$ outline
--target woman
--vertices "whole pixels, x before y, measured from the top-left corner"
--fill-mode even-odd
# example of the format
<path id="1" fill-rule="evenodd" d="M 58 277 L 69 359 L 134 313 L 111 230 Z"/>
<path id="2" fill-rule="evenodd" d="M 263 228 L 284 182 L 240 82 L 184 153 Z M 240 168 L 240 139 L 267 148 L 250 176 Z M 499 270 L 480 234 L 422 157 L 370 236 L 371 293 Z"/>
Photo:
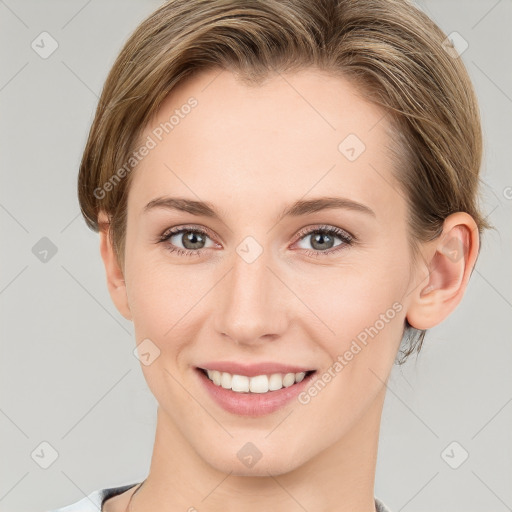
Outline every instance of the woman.
<path id="1" fill-rule="evenodd" d="M 158 402 L 157 427 L 150 473 L 143 482 L 102 489 L 59 511 L 154 512 L 173 510 L 307 510 L 381 512 L 390 510 L 373 493 L 380 421 L 388 377 L 399 352 L 401 363 L 421 347 L 426 330 L 442 322 L 460 303 L 477 259 L 483 230 L 489 227 L 477 206 L 482 142 L 477 102 L 464 65 L 446 42 L 446 36 L 424 13 L 405 0 L 298 0 L 206 1 L 174 0 L 163 5 L 137 28 L 122 50 L 106 81 L 82 160 L 79 177 L 79 201 L 88 226 L 98 232 L 111 298 L 122 315 L 134 323 L 137 349 L 145 379 Z"/>

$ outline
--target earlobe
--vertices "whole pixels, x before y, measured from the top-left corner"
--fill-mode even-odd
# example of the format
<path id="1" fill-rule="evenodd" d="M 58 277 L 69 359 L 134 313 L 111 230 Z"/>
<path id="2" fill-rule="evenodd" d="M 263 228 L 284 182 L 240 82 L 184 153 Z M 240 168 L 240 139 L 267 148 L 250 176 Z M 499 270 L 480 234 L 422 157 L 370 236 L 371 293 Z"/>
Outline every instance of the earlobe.
<path id="1" fill-rule="evenodd" d="M 423 276 L 411 293 L 412 297 L 407 314 L 408 323 L 417 329 L 425 330 L 434 327 L 443 321 L 459 304 L 464 294 L 478 255 L 479 241 L 479 235 L 477 225 L 469 214 L 462 212 L 457 212 L 446 218 L 444 224 L 442 234 L 435 240 L 428 243 L 424 252 L 425 264 L 419 271 Z"/>
<path id="2" fill-rule="evenodd" d="M 123 272 L 118 263 L 112 243 L 109 234 L 109 222 L 104 212 L 100 212 L 98 219 L 100 226 L 99 237 L 100 235 L 100 252 L 105 268 L 108 289 L 113 302 L 120 313 L 128 320 L 133 320 L 129 306 L 125 281 Z"/>

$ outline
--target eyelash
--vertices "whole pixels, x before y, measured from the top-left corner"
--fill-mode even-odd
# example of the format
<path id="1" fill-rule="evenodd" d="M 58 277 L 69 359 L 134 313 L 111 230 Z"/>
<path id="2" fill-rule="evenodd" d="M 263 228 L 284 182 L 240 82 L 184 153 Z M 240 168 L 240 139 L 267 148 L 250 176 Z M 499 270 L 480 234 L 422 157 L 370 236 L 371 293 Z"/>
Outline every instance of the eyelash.
<path id="1" fill-rule="evenodd" d="M 307 230 L 306 229 L 299 232 L 297 242 L 308 235 L 323 234 L 334 235 L 342 240 L 342 243 L 327 251 L 320 251 L 304 250 L 306 255 L 314 257 L 324 256 L 328 256 L 338 252 L 346 246 L 352 246 L 355 242 L 355 237 L 342 229 L 326 225 Z M 191 232 L 210 237 L 208 232 L 202 229 L 195 228 L 186 227 L 174 228 L 168 230 L 161 235 L 157 241 L 159 243 L 165 243 L 173 236 L 177 234 Z M 172 253 L 176 253 L 180 256 L 199 256 L 203 249 L 191 250 L 183 249 L 168 245 L 167 250 Z"/>

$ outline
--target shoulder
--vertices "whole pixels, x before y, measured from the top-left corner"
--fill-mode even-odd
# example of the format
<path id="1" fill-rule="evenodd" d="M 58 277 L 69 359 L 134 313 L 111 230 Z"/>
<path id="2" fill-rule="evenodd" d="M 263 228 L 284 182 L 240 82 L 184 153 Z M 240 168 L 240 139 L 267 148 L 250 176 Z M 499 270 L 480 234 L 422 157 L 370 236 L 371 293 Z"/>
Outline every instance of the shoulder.
<path id="1" fill-rule="evenodd" d="M 379 498 L 375 497 L 375 500 L 376 512 L 391 512 L 391 511 Z"/>
<path id="2" fill-rule="evenodd" d="M 95 490 L 83 498 L 76 502 L 48 512 L 96 512 L 101 511 L 103 502 L 110 498 L 118 495 L 139 484 L 137 483 L 136 483 L 126 485 Z"/>
<path id="3" fill-rule="evenodd" d="M 118 495 L 139 484 L 138 482 L 122 486 L 106 488 L 93 491 L 90 494 L 76 502 L 68 505 L 48 512 L 96 512 L 101 511 L 103 503 L 108 499 Z M 375 497 L 376 512 L 391 512 L 387 506 L 379 499 Z"/>

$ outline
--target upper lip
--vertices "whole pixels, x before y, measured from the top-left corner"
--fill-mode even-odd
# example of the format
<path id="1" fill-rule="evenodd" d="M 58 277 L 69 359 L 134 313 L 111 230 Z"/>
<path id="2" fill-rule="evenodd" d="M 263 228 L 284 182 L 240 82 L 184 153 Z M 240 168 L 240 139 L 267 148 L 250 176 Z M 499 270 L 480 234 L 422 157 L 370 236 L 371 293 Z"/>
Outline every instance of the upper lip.
<path id="1" fill-rule="evenodd" d="M 214 361 L 210 362 L 207 362 L 197 367 L 202 369 L 215 370 L 227 373 L 252 377 L 260 375 L 268 375 L 276 373 L 286 374 L 313 371 L 313 369 L 302 366 L 287 364 L 283 364 L 272 362 L 264 362 L 253 364 L 241 364 L 236 362 L 222 361 Z"/>

